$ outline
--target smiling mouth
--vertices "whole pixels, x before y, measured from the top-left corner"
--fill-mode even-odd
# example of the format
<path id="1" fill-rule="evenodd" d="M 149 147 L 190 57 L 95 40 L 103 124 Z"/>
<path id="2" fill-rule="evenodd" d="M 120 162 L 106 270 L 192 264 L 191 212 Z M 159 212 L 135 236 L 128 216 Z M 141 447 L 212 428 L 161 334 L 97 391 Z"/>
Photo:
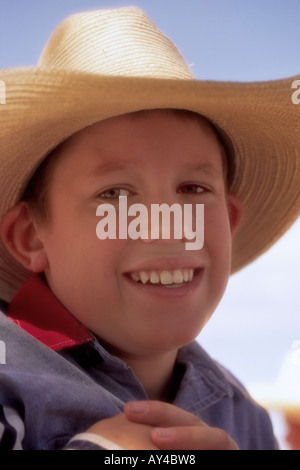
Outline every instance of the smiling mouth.
<path id="1" fill-rule="evenodd" d="M 135 282 L 144 285 L 152 285 L 164 287 L 180 287 L 189 283 L 193 281 L 194 277 L 197 275 L 200 270 L 191 268 L 187 268 L 185 269 L 166 270 L 156 271 L 143 271 L 128 273 L 129 278 Z"/>

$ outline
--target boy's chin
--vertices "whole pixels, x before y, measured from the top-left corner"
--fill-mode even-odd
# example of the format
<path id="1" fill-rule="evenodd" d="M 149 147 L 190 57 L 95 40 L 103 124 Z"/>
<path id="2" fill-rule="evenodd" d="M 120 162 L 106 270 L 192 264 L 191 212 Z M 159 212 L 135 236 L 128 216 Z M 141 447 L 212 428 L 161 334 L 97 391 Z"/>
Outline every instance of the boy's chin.
<path id="1" fill-rule="evenodd" d="M 143 341 L 141 341 L 141 350 L 143 354 L 146 351 L 151 354 L 161 354 L 179 350 L 181 348 L 193 342 L 201 332 L 204 325 L 198 326 L 197 324 L 197 328 L 188 328 L 182 325 L 182 327 L 176 330 L 171 327 L 162 331 L 157 330 L 152 336 L 144 337 Z"/>

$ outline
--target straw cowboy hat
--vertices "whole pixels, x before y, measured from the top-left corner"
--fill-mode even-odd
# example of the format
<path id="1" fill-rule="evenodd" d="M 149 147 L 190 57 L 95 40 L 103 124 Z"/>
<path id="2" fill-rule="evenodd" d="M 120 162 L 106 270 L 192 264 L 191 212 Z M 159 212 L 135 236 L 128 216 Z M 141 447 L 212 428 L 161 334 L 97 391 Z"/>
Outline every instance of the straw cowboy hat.
<path id="1" fill-rule="evenodd" d="M 260 83 L 239 83 L 196 80 L 173 43 L 161 33 L 142 11 L 134 7 L 77 14 L 66 19 L 54 32 L 43 52 L 37 66 L 0 70 L 0 79 L 6 84 L 6 103 L 0 105 L 0 185 L 1 189 L 0 218 L 18 201 L 35 170 L 50 150 L 76 131 L 103 119 L 143 109 L 176 108 L 194 111 L 204 116 L 226 135 L 234 155 L 235 171 L 231 189 L 243 200 L 245 210 L 244 219 L 233 243 L 232 272 L 237 271 L 268 249 L 291 225 L 299 215 L 300 187 L 300 108 L 291 101 L 293 78 Z M 0 297 L 8 301 L 29 274 L 12 258 L 1 243 L 0 248 Z"/>

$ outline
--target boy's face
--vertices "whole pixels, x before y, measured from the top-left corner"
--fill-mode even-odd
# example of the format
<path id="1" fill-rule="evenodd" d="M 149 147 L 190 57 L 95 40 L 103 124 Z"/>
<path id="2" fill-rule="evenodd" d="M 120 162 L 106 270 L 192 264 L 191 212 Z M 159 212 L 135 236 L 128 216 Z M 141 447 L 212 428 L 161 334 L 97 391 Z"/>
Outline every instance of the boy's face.
<path id="1" fill-rule="evenodd" d="M 193 340 L 211 316 L 223 294 L 230 272 L 231 248 L 231 232 L 227 202 L 220 145 L 213 131 L 205 122 L 184 118 L 162 111 L 152 111 L 134 117 L 129 115 L 104 121 L 80 132 L 65 143 L 50 179 L 49 193 L 51 214 L 49 223 L 42 224 L 38 229 L 47 257 L 46 277 L 53 292 L 72 314 L 113 350 L 120 354 L 141 355 L 173 350 Z M 114 204 L 117 210 L 119 195 L 126 195 L 128 204 L 139 203 L 146 205 L 150 213 L 151 203 L 204 204 L 204 247 L 197 251 L 184 249 L 186 240 L 170 239 L 149 240 L 115 239 L 99 240 L 96 235 L 96 226 L 100 219 L 96 215 L 96 207 L 102 203 Z M 177 269 L 183 274 L 185 270 L 191 270 L 193 277 L 192 281 L 166 286 L 159 284 L 143 284 L 132 275 L 142 272 L 159 274 L 164 270 L 173 272 Z"/>

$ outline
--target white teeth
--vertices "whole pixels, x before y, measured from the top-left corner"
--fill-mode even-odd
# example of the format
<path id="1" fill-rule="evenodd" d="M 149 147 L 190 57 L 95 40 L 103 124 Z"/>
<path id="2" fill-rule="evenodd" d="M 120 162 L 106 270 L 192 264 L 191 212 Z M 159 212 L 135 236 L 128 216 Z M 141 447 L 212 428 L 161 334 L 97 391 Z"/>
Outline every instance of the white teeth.
<path id="1" fill-rule="evenodd" d="M 137 282 L 154 284 L 170 285 L 175 284 L 179 285 L 180 284 L 192 281 L 194 276 L 194 269 L 179 269 L 172 271 L 164 270 L 160 272 L 154 271 L 147 272 L 143 271 L 139 272 L 131 273 L 130 274 L 131 279 Z"/>
<path id="2" fill-rule="evenodd" d="M 140 277 L 140 281 L 141 280 L 143 284 L 147 284 L 146 283 L 149 279 L 149 277 L 147 273 L 145 272 L 141 272 L 139 273 Z"/>
<path id="3" fill-rule="evenodd" d="M 176 270 L 173 274 L 173 282 L 179 284 L 183 282 L 183 278 L 184 278 L 183 274 L 180 270 Z"/>
<path id="4" fill-rule="evenodd" d="M 165 285 L 172 284 L 173 282 L 173 277 L 171 272 L 167 271 L 162 271 L 162 273 L 160 275 L 160 280 L 161 284 Z"/>
<path id="5" fill-rule="evenodd" d="M 160 276 L 155 272 L 151 272 L 150 275 L 150 281 L 152 284 L 156 284 L 160 282 Z"/>

